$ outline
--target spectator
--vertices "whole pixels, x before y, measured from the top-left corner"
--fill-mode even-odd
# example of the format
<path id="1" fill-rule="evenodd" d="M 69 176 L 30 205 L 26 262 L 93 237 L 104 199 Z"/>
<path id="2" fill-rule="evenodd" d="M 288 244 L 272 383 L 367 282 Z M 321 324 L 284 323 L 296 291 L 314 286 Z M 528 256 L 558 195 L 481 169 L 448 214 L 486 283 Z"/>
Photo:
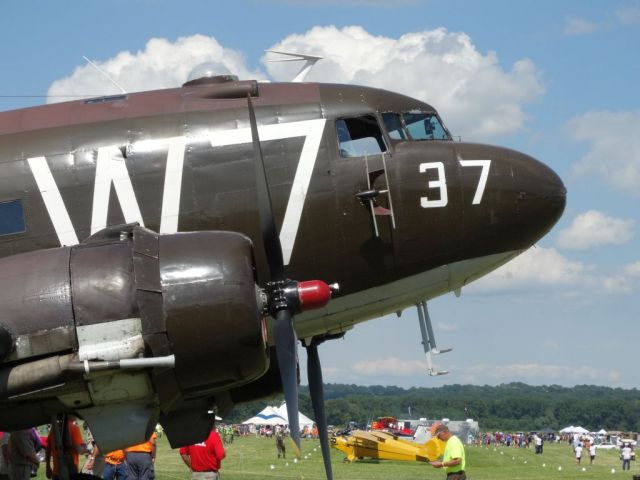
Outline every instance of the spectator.
<path id="1" fill-rule="evenodd" d="M 542 452 L 542 439 L 537 433 L 533 435 L 533 439 L 535 446 L 535 454 L 541 454 Z"/>
<path id="2" fill-rule="evenodd" d="M 458 437 L 452 434 L 447 426 L 442 424 L 436 424 L 432 427 L 433 435 L 445 443 L 445 447 L 442 461 L 434 461 L 430 464 L 435 468 L 443 468 L 446 474 L 447 480 L 466 480 L 465 467 L 465 454 L 464 447 Z"/>
<path id="3" fill-rule="evenodd" d="M 286 450 L 284 438 L 284 432 L 282 427 L 277 427 L 275 438 L 276 440 L 277 454 L 279 459 L 282 454 L 282 458 L 286 458 Z"/>
<path id="4" fill-rule="evenodd" d="M 9 480 L 9 468 L 8 447 L 8 443 L 10 434 L 7 432 L 0 432 L 3 435 L 0 439 L 0 480 Z"/>
<path id="5" fill-rule="evenodd" d="M 208 437 L 204 442 L 186 447 L 182 447 L 179 451 L 182 459 L 192 472 L 191 475 L 192 480 L 218 480 L 222 461 L 225 457 L 225 451 L 220 436 L 213 427 Z"/>
<path id="6" fill-rule="evenodd" d="M 31 429 L 26 429 L 11 432 L 8 445 L 9 467 L 9 480 L 30 480 L 33 466 L 38 467 L 40 462 L 36 454 L 36 446 L 34 442 Z"/>
<path id="7" fill-rule="evenodd" d="M 47 446 L 45 452 L 45 456 L 46 478 L 56 480 L 60 477 L 60 457 L 61 455 L 70 474 L 78 473 L 79 459 L 79 455 L 86 452 L 86 447 L 80 429 L 75 422 L 75 417 L 68 415 L 67 419 L 68 437 L 63 449 L 62 455 L 58 454 L 55 435 L 58 429 L 58 425 L 52 425 L 47 438 Z"/>
<path id="8" fill-rule="evenodd" d="M 149 439 L 144 443 L 132 446 L 125 450 L 127 474 L 127 480 L 152 480 L 155 478 L 154 465 L 156 454 L 156 445 L 157 433 L 154 431 Z"/>
<path id="9" fill-rule="evenodd" d="M 127 474 L 125 460 L 125 454 L 124 450 L 118 450 L 107 453 L 104 457 L 105 464 L 102 476 L 103 480 L 126 480 Z"/>
<path id="10" fill-rule="evenodd" d="M 630 445 L 631 444 L 625 443 L 624 446 L 621 451 L 621 457 L 623 461 L 622 465 L 622 469 L 625 470 L 630 470 L 630 463 L 632 456 L 632 449 Z"/>
<path id="11" fill-rule="evenodd" d="M 88 423 L 84 423 L 83 427 L 87 448 L 86 454 L 88 457 L 81 470 L 81 473 L 85 473 L 100 477 L 101 477 L 104 469 L 104 458 L 99 449 L 87 424 Z"/>
<path id="12" fill-rule="evenodd" d="M 575 456 L 577 464 L 580 464 L 581 462 L 582 450 L 583 448 L 581 443 L 578 443 L 575 447 Z"/>

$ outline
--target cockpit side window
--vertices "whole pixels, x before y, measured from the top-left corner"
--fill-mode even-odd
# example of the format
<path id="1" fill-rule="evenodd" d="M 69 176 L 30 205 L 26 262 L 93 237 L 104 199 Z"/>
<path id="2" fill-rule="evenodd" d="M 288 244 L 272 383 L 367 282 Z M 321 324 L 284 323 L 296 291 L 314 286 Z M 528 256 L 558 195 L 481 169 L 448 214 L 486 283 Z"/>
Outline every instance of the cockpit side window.
<path id="1" fill-rule="evenodd" d="M 374 115 L 369 114 L 356 117 L 340 119 L 336 120 L 336 129 L 339 148 L 341 157 L 353 157 L 379 154 L 388 150 L 384 141 L 382 132 L 377 120 Z"/>
<path id="2" fill-rule="evenodd" d="M 389 112 L 381 114 L 386 128 L 390 138 L 394 140 L 406 140 L 408 137 L 402 123 L 401 117 L 398 113 Z"/>
<path id="3" fill-rule="evenodd" d="M 450 136 L 434 113 L 426 113 L 420 112 L 412 113 L 404 113 L 403 116 L 406 126 L 412 139 L 417 140 L 450 140 Z"/>

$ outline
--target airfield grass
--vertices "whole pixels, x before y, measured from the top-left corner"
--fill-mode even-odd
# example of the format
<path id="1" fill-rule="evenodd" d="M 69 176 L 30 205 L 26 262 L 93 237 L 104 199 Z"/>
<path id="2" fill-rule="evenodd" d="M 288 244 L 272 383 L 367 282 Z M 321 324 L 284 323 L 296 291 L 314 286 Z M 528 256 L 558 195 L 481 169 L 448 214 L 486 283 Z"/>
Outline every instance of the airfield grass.
<path id="1" fill-rule="evenodd" d="M 640 466 L 631 461 L 631 470 L 622 472 L 617 450 L 598 450 L 594 465 L 590 466 L 588 456 L 582 459 L 583 465 L 577 466 L 570 446 L 566 443 L 554 444 L 546 443 L 543 455 L 535 455 L 534 448 L 527 449 L 466 446 L 467 477 L 471 480 L 522 480 L 545 479 L 559 480 L 632 479 L 633 475 L 640 475 Z M 278 459 L 274 440 L 250 436 L 237 438 L 231 445 L 225 445 L 227 453 L 221 472 L 222 480 L 258 479 L 275 480 L 321 480 L 325 478 L 319 444 L 317 440 L 302 441 L 302 459 L 295 464 L 289 454 L 287 459 Z M 430 467 L 427 463 L 365 460 L 347 464 L 343 463 L 344 454 L 331 448 L 334 479 L 339 480 L 414 480 L 445 479 L 444 471 Z M 165 436 L 158 439 L 158 450 L 155 468 L 156 480 L 190 480 L 190 474 L 176 450 L 171 450 Z M 46 480 L 42 466 L 35 480 Z"/>
<path id="2" fill-rule="evenodd" d="M 534 448 L 489 448 L 466 446 L 467 477 L 472 480 L 485 479 L 489 480 L 572 479 L 632 479 L 633 474 L 640 474 L 640 466 L 632 462 L 630 471 L 622 471 L 618 450 L 598 450 L 594 464 L 590 466 L 588 456 L 583 456 L 582 465 L 577 465 L 571 447 L 566 443 L 555 444 L 545 443 L 543 455 L 535 455 Z M 291 479 L 320 480 L 325 478 L 319 442 L 315 440 L 302 441 L 302 459 L 295 463 L 289 454 L 286 459 L 277 459 L 275 440 L 251 436 L 236 438 L 232 444 L 225 446 L 227 453 L 220 476 L 223 480 L 258 479 Z M 425 463 L 365 460 L 349 464 L 343 463 L 344 454 L 331 448 L 334 479 L 339 480 L 390 480 L 445 479 L 444 472 Z M 190 476 L 177 451 L 170 448 L 165 437 L 160 437 L 156 465 L 156 480 L 189 480 Z"/>

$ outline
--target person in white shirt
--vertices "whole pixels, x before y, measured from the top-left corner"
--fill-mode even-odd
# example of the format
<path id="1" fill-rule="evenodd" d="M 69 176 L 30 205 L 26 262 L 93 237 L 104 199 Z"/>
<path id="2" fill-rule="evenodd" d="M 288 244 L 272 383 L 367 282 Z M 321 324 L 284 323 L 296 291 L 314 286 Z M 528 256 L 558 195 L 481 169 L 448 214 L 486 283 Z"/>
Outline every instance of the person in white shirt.
<path id="1" fill-rule="evenodd" d="M 579 443 L 575 448 L 575 455 L 577 463 L 578 464 L 582 463 L 581 462 L 582 450 L 583 448 L 581 443 Z"/>
<path id="2" fill-rule="evenodd" d="M 535 434 L 534 437 L 535 449 L 535 453 L 538 454 L 542 454 L 542 446 L 543 442 L 542 437 L 541 437 L 537 434 Z"/>
<path id="3" fill-rule="evenodd" d="M 630 470 L 630 463 L 632 456 L 632 450 L 629 444 L 627 442 L 622 449 L 621 452 L 621 456 L 623 461 L 622 468 L 624 470 Z"/>
<path id="4" fill-rule="evenodd" d="M 596 455 L 596 447 L 594 443 L 591 443 L 589 447 L 590 463 L 590 465 L 592 465 Z"/>

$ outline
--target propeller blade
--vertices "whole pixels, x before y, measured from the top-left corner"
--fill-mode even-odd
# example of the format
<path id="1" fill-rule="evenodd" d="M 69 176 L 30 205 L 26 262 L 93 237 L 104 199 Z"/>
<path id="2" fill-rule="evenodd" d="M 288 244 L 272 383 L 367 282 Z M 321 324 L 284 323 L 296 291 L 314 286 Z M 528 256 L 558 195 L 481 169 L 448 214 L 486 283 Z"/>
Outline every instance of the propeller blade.
<path id="1" fill-rule="evenodd" d="M 312 340 L 309 346 L 306 347 L 307 353 L 307 363 L 309 387 L 314 414 L 317 426 L 327 480 L 333 480 L 328 433 L 324 403 L 323 382 L 320 361 L 316 342 Z"/>
<path id="2" fill-rule="evenodd" d="M 296 451 L 296 456 L 300 458 L 300 445 L 299 428 L 298 407 L 297 376 L 297 340 L 295 331 L 293 327 L 293 317 L 291 313 L 288 309 L 281 309 L 276 312 L 274 326 L 274 336 L 279 367 L 281 378 L 287 409 L 288 418 L 291 435 Z"/>
<path id="3" fill-rule="evenodd" d="M 264 161 L 261 149 L 254 108 L 250 95 L 247 95 L 250 124 L 252 139 L 256 180 L 256 185 L 260 224 L 263 244 L 265 251 L 270 272 L 270 279 L 273 281 L 279 281 L 284 279 L 284 266 L 282 249 L 274 218 L 272 204 L 265 171 Z"/>

